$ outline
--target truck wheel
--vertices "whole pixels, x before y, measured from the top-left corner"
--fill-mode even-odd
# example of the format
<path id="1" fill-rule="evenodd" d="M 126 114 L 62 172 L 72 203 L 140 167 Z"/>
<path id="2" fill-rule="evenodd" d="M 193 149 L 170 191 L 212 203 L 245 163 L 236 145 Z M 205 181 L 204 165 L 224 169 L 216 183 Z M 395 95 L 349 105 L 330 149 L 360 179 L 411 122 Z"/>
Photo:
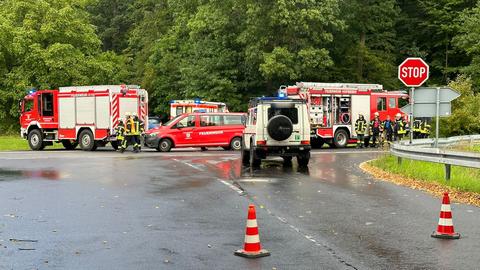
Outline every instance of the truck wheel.
<path id="1" fill-rule="evenodd" d="M 62 140 L 61 142 L 65 149 L 68 150 L 74 150 L 78 145 L 78 143 L 77 142 L 73 142 L 70 140 Z"/>
<path id="2" fill-rule="evenodd" d="M 43 141 L 43 137 L 42 132 L 38 129 L 34 129 L 30 131 L 28 135 L 28 142 L 31 149 L 35 151 L 41 150 L 44 148 Z"/>
<path id="3" fill-rule="evenodd" d="M 337 130 L 334 136 L 334 141 L 335 147 L 339 148 L 343 148 L 347 146 L 348 140 L 348 133 L 343 129 L 339 129 L 341 130 Z"/>
<path id="4" fill-rule="evenodd" d="M 82 150 L 87 151 L 93 151 L 95 147 L 95 143 L 94 138 L 92 132 L 88 129 L 86 129 L 82 131 L 79 136 L 79 143 Z"/>
<path id="5" fill-rule="evenodd" d="M 162 139 L 159 144 L 157 150 L 158 150 L 162 152 L 169 152 L 171 150 L 172 146 L 172 141 L 169 139 Z"/>
<path id="6" fill-rule="evenodd" d="M 316 149 L 318 149 L 322 148 L 325 142 L 324 141 L 322 138 L 312 138 L 311 141 L 312 147 Z"/>
<path id="7" fill-rule="evenodd" d="M 261 159 L 259 159 L 253 148 L 254 147 L 251 147 L 249 153 L 249 163 L 250 167 L 260 167 L 261 163 Z"/>
<path id="8" fill-rule="evenodd" d="M 283 158 L 284 167 L 285 166 L 289 166 L 289 168 L 292 164 L 292 157 L 290 156 L 286 156 L 281 158 Z"/>
<path id="9" fill-rule="evenodd" d="M 238 151 L 242 149 L 242 138 L 238 137 L 236 137 L 232 139 L 230 145 L 230 149 L 235 150 L 233 151 Z"/>
<path id="10" fill-rule="evenodd" d="M 305 152 L 307 153 L 302 153 L 297 156 L 297 160 L 299 167 L 307 167 L 309 162 L 310 156 L 310 152 Z"/>

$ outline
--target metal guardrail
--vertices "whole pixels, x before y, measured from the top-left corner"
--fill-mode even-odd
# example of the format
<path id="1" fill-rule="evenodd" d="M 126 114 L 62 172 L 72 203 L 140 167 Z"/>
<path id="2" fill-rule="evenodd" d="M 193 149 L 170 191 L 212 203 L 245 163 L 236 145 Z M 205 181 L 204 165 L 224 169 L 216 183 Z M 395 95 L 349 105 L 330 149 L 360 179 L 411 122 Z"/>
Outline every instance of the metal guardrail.
<path id="1" fill-rule="evenodd" d="M 445 164 L 445 179 L 449 180 L 451 176 L 451 165 L 475 168 L 480 168 L 480 154 L 465 152 L 455 151 L 439 148 L 432 148 L 435 143 L 435 139 L 415 139 L 411 144 L 407 141 L 393 144 L 390 149 L 390 153 L 398 157 L 398 162 L 401 163 L 403 158 L 425 161 L 430 162 Z M 443 147 L 453 145 L 462 142 L 468 142 L 473 143 L 480 140 L 480 135 L 470 135 L 468 136 L 461 136 L 439 139 L 438 145 Z"/>

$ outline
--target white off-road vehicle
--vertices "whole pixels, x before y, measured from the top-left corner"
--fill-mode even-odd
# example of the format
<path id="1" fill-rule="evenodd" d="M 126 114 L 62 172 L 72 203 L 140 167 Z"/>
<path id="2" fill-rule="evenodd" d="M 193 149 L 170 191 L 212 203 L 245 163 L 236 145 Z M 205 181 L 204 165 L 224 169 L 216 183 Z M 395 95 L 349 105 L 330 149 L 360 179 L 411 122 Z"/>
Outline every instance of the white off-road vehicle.
<path id="1" fill-rule="evenodd" d="M 274 98 L 263 97 L 252 99 L 250 103 L 247 117 L 246 126 L 243 137 L 242 152 L 242 161 L 244 165 L 259 166 L 262 159 L 265 159 L 269 156 L 281 156 L 285 162 L 291 162 L 292 157 L 297 157 L 299 166 L 304 167 L 308 165 L 311 147 L 310 142 L 310 125 L 306 101 L 298 99 Z"/>

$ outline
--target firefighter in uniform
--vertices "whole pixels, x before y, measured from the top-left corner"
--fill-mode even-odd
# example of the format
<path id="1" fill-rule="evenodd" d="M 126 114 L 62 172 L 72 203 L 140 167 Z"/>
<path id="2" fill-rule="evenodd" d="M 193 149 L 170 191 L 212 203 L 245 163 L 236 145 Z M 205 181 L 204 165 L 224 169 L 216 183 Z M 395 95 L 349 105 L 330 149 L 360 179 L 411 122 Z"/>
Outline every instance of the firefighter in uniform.
<path id="1" fill-rule="evenodd" d="M 421 138 L 421 125 L 422 121 L 418 119 L 416 120 L 414 120 L 412 130 L 411 130 L 413 133 L 413 137 L 414 139 Z"/>
<path id="2" fill-rule="evenodd" d="M 401 114 L 397 112 L 396 116 L 394 130 L 395 141 L 400 141 L 406 133 L 406 123 L 403 119 Z"/>
<path id="3" fill-rule="evenodd" d="M 140 151 L 140 144 L 141 140 L 140 139 L 141 135 L 143 132 L 143 128 L 137 115 L 136 116 L 135 112 L 132 118 L 133 124 L 131 131 L 132 137 L 132 141 L 134 152 L 137 153 Z"/>
<path id="4" fill-rule="evenodd" d="M 428 138 L 430 135 L 431 126 L 426 122 L 428 121 L 423 121 L 420 128 L 420 133 L 421 138 Z"/>
<path id="5" fill-rule="evenodd" d="M 119 152 L 123 153 L 128 147 L 128 145 L 132 143 L 132 135 L 133 119 L 131 114 L 127 112 L 125 115 L 125 137 L 122 144 L 121 151 Z"/>
<path id="6" fill-rule="evenodd" d="M 116 133 L 117 145 L 120 146 L 119 151 L 122 152 L 122 146 L 124 142 L 125 138 L 125 126 L 122 119 L 121 120 L 120 118 L 119 123 L 115 129 Z"/>
<path id="7" fill-rule="evenodd" d="M 394 130 L 394 124 L 391 120 L 390 115 L 387 115 L 387 117 L 385 121 L 383 121 L 382 125 L 385 135 L 386 140 L 388 144 L 391 144 Z"/>
<path id="8" fill-rule="evenodd" d="M 372 137 L 372 146 L 370 147 L 377 147 L 377 139 L 379 143 L 381 143 L 381 139 L 379 137 L 380 133 L 382 130 L 382 123 L 379 118 L 379 113 L 375 111 L 374 118 L 370 123 L 370 134 Z"/>
<path id="9" fill-rule="evenodd" d="M 356 120 L 355 125 L 355 130 L 357 134 L 357 148 L 363 148 L 364 144 L 364 137 L 367 126 L 367 123 L 362 114 L 359 114 L 359 118 Z"/>

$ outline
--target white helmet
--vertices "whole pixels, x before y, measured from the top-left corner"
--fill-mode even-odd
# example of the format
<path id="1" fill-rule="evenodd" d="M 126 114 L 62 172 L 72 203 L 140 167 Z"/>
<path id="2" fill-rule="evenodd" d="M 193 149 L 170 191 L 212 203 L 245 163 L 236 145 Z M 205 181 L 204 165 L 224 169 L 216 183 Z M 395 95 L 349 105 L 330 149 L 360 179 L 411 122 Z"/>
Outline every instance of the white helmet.
<path id="1" fill-rule="evenodd" d="M 126 117 L 131 115 L 131 113 L 129 112 L 125 112 L 125 115 Z"/>
<path id="2" fill-rule="evenodd" d="M 133 111 L 132 116 L 137 116 L 137 114 L 138 113 L 134 112 Z"/>
<path id="3" fill-rule="evenodd" d="M 374 114 L 375 116 L 379 116 L 379 112 L 375 112 Z"/>
<path id="4" fill-rule="evenodd" d="M 401 117 L 401 113 L 397 113 L 396 116 L 397 117 Z"/>

